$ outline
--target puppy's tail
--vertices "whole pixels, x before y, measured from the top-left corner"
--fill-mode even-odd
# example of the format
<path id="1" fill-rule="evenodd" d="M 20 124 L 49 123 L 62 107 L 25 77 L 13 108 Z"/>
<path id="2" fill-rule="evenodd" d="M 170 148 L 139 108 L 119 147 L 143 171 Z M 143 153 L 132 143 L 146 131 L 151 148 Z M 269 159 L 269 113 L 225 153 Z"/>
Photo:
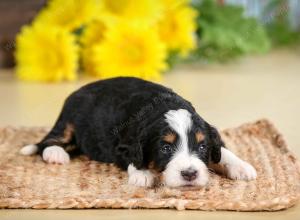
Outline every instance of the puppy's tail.
<path id="1" fill-rule="evenodd" d="M 27 145 L 21 148 L 19 152 L 20 154 L 25 155 L 32 155 L 38 152 L 38 146 L 33 144 L 29 144 L 31 145 Z"/>

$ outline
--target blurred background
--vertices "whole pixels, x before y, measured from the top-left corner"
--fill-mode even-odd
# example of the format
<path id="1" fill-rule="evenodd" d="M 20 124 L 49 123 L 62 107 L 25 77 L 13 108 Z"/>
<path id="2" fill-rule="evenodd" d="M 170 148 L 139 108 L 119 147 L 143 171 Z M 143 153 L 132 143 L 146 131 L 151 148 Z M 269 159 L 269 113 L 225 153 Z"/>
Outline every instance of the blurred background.
<path id="1" fill-rule="evenodd" d="M 221 129 L 264 118 L 270 119 L 282 133 L 292 149 L 300 156 L 299 118 L 300 97 L 300 0 L 116 0 L 47 0 L 0 0 L 0 126 L 49 126 L 53 125 L 65 99 L 69 94 L 81 86 L 92 81 L 118 76 L 134 76 L 158 82 L 172 88 L 181 95 L 192 102 L 199 113 L 208 121 Z M 292 216 L 300 212 L 299 206 L 288 211 Z"/>
<path id="2" fill-rule="evenodd" d="M 73 0 L 60 1 L 56 0 L 0 0 L 1 19 L 0 28 L 0 68 L 7 68 L 17 66 L 17 73 L 20 78 L 31 81 L 73 81 L 80 71 L 102 78 L 123 74 L 117 72 L 118 68 L 109 68 L 103 64 L 103 54 L 105 50 L 122 49 L 127 50 L 121 54 L 116 54 L 121 59 L 130 61 L 132 65 L 128 75 L 136 75 L 154 80 L 159 74 L 172 69 L 173 65 L 184 62 L 212 63 L 230 61 L 247 55 L 271 52 L 275 48 L 286 46 L 293 47 L 299 43 L 300 21 L 300 0 L 158 0 L 154 1 L 146 0 L 137 1 L 131 0 L 89 0 L 85 1 Z M 152 52 L 160 53 L 151 61 L 144 59 L 144 66 L 132 61 L 142 55 L 148 55 Z M 54 69 L 52 74 L 38 68 L 50 66 L 36 64 L 44 58 L 48 59 Z M 68 63 L 60 63 L 51 56 L 59 56 Z M 156 43 L 152 50 L 146 47 L 151 43 Z M 135 30 L 136 36 L 128 37 L 130 32 Z M 114 48 L 108 44 L 113 42 L 119 44 Z M 120 38 L 128 34 L 127 38 L 121 42 Z M 57 73 L 57 69 L 62 69 L 64 73 Z M 26 58 L 27 55 L 35 57 L 31 59 Z M 68 55 L 60 50 L 69 51 Z M 41 73 L 32 73 L 36 69 Z M 120 60 L 119 66 L 125 63 Z M 154 30 L 146 32 L 150 27 Z M 124 48 L 124 41 L 128 46 Z M 144 35 L 143 41 L 139 38 Z"/>

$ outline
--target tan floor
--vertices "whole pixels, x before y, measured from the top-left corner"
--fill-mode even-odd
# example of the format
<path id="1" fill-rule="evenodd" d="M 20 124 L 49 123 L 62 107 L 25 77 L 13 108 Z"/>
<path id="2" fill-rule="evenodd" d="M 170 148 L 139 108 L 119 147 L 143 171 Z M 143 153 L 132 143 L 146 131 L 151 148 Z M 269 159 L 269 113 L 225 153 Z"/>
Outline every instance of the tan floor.
<path id="1" fill-rule="evenodd" d="M 228 65 L 192 66 L 182 66 L 178 67 L 164 77 L 163 83 L 176 91 L 194 104 L 200 115 L 213 124 L 220 128 L 232 127 L 242 123 L 264 117 L 271 119 L 284 135 L 292 150 L 300 157 L 300 138 L 298 134 L 300 121 L 299 113 L 300 105 L 300 51 L 277 51 L 268 55 L 252 57 Z M 11 125 L 39 126 L 52 125 L 58 114 L 64 99 L 68 94 L 83 84 L 87 83 L 91 79 L 83 79 L 75 83 L 51 84 L 23 83 L 12 78 L 11 70 L 0 70 L 0 126 Z M 77 219 L 101 219 L 138 219 L 142 217 L 146 219 L 162 218 L 179 219 L 216 219 L 221 217 L 225 219 L 237 219 L 243 217 L 262 219 L 270 218 L 275 219 L 300 219 L 300 204 L 288 210 L 274 213 L 261 212 L 255 213 L 221 212 L 209 212 L 187 211 L 180 212 L 171 210 L 50 210 L 0 210 L 0 220 L 11 219 L 54 219 L 68 218 Z"/>

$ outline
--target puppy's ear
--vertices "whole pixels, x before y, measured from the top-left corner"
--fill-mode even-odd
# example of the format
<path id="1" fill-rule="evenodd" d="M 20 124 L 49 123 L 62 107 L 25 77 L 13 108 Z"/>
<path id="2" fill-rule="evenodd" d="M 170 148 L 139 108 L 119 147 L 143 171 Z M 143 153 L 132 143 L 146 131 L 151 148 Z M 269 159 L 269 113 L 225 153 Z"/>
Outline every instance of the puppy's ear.
<path id="1" fill-rule="evenodd" d="M 222 142 L 221 137 L 217 129 L 212 126 L 208 124 L 207 125 L 209 139 L 210 153 L 210 160 L 214 163 L 218 163 L 221 159 L 221 147 L 224 146 L 225 146 L 223 140 Z"/>
<path id="2" fill-rule="evenodd" d="M 119 144 L 116 148 L 115 154 L 116 156 L 116 164 L 120 167 L 125 170 L 127 169 L 129 164 L 133 164 L 137 169 L 141 168 L 143 164 L 143 154 L 142 147 L 138 144 L 127 145 L 125 144 Z"/>
<path id="3" fill-rule="evenodd" d="M 149 119 L 141 118 L 137 117 L 127 128 L 127 132 L 126 139 L 124 137 L 122 141 L 124 144 L 120 144 L 115 148 L 116 162 L 117 165 L 125 170 L 127 169 L 129 164 L 133 164 L 137 169 L 143 169 L 147 164 L 147 159 L 143 156 L 147 157 L 147 150 L 145 146 L 147 146 L 150 137 L 149 134 L 151 130 L 151 123 L 149 123 Z"/>

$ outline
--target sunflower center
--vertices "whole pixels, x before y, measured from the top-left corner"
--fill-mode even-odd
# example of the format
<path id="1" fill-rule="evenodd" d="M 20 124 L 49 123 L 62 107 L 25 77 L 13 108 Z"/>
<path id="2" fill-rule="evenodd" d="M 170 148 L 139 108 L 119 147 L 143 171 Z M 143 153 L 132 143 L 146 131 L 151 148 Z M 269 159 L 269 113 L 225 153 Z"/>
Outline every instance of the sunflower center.
<path id="1" fill-rule="evenodd" d="M 63 60 L 64 56 L 63 56 L 61 51 L 54 51 L 51 49 L 52 50 L 48 50 L 47 53 L 43 53 L 43 57 L 42 59 L 44 63 L 44 66 L 46 66 L 50 69 L 56 69 L 62 66 L 63 64 Z"/>
<path id="2" fill-rule="evenodd" d="M 173 33 L 177 32 L 178 28 L 178 25 L 176 21 L 174 20 L 176 19 L 171 19 L 170 24 L 170 29 L 169 30 L 173 31 Z"/>
<path id="3" fill-rule="evenodd" d="M 144 55 L 145 51 L 144 50 L 144 46 L 140 43 L 142 42 L 138 42 L 131 39 L 131 40 L 123 42 L 123 46 L 121 48 L 122 52 L 124 57 L 123 57 L 126 62 L 137 64 L 135 63 L 141 63 L 144 59 Z"/>

